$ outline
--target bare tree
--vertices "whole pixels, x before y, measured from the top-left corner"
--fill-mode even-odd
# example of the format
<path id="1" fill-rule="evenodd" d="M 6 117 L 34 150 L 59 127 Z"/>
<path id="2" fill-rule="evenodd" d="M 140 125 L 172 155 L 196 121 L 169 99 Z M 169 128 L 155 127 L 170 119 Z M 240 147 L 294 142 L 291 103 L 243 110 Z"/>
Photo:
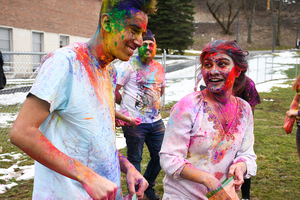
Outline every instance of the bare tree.
<path id="1" fill-rule="evenodd" d="M 242 0 L 245 14 L 246 19 L 247 23 L 248 34 L 247 43 L 251 43 L 252 42 L 251 39 L 251 35 L 253 20 L 255 10 L 256 0 L 253 0 L 253 3 L 251 13 L 251 18 L 249 21 L 249 17 L 247 12 L 246 3 L 248 3 L 244 1 L 246 0 Z"/>
<path id="2" fill-rule="evenodd" d="M 223 0 L 221 3 L 217 4 L 218 0 L 216 0 L 212 3 L 210 5 L 209 0 L 206 0 L 206 3 L 209 10 L 212 15 L 216 20 L 217 22 L 221 27 L 225 34 L 231 34 L 230 29 L 230 27 L 236 17 L 238 13 L 236 10 L 234 14 L 233 1 L 231 0 Z M 224 10 L 225 5 L 223 5 L 227 2 L 228 7 L 226 9 L 227 12 L 224 12 L 225 8 Z M 226 15 L 227 19 L 227 21 L 226 23 L 224 19 Z M 220 9 L 221 7 L 223 12 L 220 12 Z M 221 18 L 223 18 L 222 22 L 221 19 Z"/>
<path id="3" fill-rule="evenodd" d="M 277 32 L 276 29 L 276 23 L 273 23 L 273 28 L 274 30 L 276 35 L 275 36 L 275 44 L 276 46 L 280 46 L 280 35 L 281 29 L 280 31 L 281 27 L 281 14 L 282 4 L 282 0 L 280 0 L 279 3 L 278 7 L 277 26 Z M 275 22 L 274 6 L 274 0 L 271 0 L 271 5 L 270 3 L 271 7 L 272 18 Z"/>
<path id="4" fill-rule="evenodd" d="M 281 14 L 282 4 L 282 0 L 279 1 L 278 12 L 278 18 L 277 27 L 277 31 L 275 43 L 276 46 L 280 46 L 280 41 L 281 25 Z"/>

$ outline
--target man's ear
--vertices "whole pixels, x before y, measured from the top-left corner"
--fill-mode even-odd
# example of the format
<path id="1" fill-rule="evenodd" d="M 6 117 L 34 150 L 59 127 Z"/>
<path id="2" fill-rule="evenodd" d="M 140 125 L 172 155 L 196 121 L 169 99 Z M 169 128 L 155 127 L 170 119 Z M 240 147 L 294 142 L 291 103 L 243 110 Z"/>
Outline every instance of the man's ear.
<path id="1" fill-rule="evenodd" d="M 110 32 L 111 32 L 112 21 L 110 16 L 109 15 L 105 13 L 105 14 L 102 15 L 101 20 L 101 26 L 105 31 Z"/>

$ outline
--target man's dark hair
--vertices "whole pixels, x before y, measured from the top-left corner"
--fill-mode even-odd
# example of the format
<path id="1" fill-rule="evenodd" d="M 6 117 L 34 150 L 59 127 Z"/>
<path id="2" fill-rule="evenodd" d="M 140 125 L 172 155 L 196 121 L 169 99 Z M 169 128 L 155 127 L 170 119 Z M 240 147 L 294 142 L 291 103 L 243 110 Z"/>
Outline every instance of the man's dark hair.
<path id="1" fill-rule="evenodd" d="M 103 0 L 101 6 L 100 14 L 99 18 L 99 22 L 98 27 L 101 27 L 101 18 L 103 14 L 108 13 L 112 16 L 121 11 L 125 11 L 130 12 L 130 11 L 135 9 L 138 10 L 145 12 L 146 14 L 155 13 L 157 9 L 156 7 L 157 1 L 155 0 Z"/>
<path id="2" fill-rule="evenodd" d="M 143 41 L 148 40 L 150 40 L 154 42 L 155 41 L 154 36 L 150 30 L 148 29 L 147 28 L 147 32 L 143 37 Z"/>

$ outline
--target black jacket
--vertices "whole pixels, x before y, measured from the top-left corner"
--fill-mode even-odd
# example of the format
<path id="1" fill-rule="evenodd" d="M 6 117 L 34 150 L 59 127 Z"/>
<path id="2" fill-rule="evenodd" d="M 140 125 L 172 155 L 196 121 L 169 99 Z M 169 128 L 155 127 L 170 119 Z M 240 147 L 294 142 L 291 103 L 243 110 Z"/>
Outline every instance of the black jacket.
<path id="1" fill-rule="evenodd" d="M 3 69 L 4 62 L 3 60 L 1 50 L 0 53 L 0 89 L 3 89 L 6 84 L 6 79 Z"/>

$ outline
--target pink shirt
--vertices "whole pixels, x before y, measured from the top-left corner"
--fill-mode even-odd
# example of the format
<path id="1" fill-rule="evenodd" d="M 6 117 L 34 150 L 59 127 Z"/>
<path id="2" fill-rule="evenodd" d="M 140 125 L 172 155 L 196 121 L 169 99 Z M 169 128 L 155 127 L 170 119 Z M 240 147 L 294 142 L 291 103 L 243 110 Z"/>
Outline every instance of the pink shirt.
<path id="1" fill-rule="evenodd" d="M 160 162 L 163 170 L 165 171 L 166 175 L 163 181 L 164 187 L 164 199 L 206 199 L 207 188 L 204 185 L 180 178 L 180 174 L 183 166 L 188 162 L 197 168 L 212 174 L 221 181 L 225 180 L 228 175 L 229 167 L 234 163 L 240 161 L 244 161 L 247 166 L 246 178 L 256 175 L 257 166 L 256 163 L 256 156 L 253 149 L 254 140 L 253 127 L 253 117 L 250 105 L 242 99 L 238 98 L 238 109 L 234 120 L 228 132 L 226 134 L 223 128 L 219 121 L 208 104 L 203 98 L 202 92 L 195 92 L 186 96 L 177 103 L 172 109 L 170 117 L 167 126 L 160 155 Z"/>

